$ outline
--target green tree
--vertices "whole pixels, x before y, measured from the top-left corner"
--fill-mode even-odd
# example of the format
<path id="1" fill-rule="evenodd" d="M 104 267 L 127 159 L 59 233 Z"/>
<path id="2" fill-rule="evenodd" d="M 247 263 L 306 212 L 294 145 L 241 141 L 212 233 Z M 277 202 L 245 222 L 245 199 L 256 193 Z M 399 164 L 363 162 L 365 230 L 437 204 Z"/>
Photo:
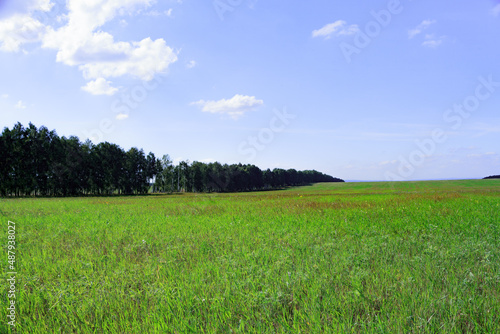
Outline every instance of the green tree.
<path id="1" fill-rule="evenodd" d="M 156 178 L 155 186 L 159 191 L 164 192 L 174 192 L 174 168 L 172 164 L 172 161 L 169 155 L 163 155 L 162 159 L 160 160 L 160 164 Z"/>
<path id="2" fill-rule="evenodd" d="M 126 175 L 130 183 L 131 188 L 134 193 L 139 194 L 147 192 L 148 187 L 147 166 L 147 162 L 143 149 L 139 150 L 136 148 L 131 148 L 126 154 Z"/>

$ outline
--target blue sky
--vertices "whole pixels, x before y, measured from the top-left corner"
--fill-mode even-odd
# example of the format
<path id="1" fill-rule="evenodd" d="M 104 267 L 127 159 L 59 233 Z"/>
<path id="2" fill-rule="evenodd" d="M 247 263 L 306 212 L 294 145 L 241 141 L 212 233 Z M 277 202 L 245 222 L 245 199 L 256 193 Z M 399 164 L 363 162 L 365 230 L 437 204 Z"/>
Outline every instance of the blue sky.
<path id="1" fill-rule="evenodd" d="M 428 0 L 352 1 L 318 0 L 307 2 L 245 0 L 91 0 L 0 0 L 0 127 L 11 127 L 17 122 L 56 129 L 60 136 L 76 135 L 82 140 L 114 142 L 126 149 L 135 146 L 158 155 L 169 154 L 175 161 L 186 160 L 253 163 L 262 168 L 314 169 L 348 180 L 408 180 L 458 178 L 477 178 L 500 173 L 500 9 L 500 1 L 432 1 Z"/>

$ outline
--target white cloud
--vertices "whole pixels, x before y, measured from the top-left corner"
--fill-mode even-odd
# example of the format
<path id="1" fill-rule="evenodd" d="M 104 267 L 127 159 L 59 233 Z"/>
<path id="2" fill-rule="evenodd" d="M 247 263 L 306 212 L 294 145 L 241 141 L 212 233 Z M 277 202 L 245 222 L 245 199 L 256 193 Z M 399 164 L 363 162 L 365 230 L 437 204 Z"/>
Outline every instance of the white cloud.
<path id="1" fill-rule="evenodd" d="M 145 7 L 149 7 L 154 2 L 151 0 L 95 0 L 91 1 L 85 0 L 67 0 L 68 16 L 68 25 L 66 28 L 75 32 L 90 32 L 110 21 L 119 15 L 133 14 Z"/>
<path id="2" fill-rule="evenodd" d="M 111 34 L 97 29 L 118 15 L 133 11 L 140 5 L 147 7 L 154 1 L 150 0 L 95 0 L 90 3 L 85 0 L 69 0 L 68 5 L 69 10 L 68 19 L 68 24 L 57 30 L 50 29 L 44 39 L 44 47 L 58 50 L 57 61 L 70 66 L 78 66 L 85 78 L 91 79 L 116 77 L 128 75 L 144 80 L 151 80 L 155 74 L 166 71 L 169 65 L 177 61 L 177 55 L 166 43 L 163 39 L 152 40 L 148 37 L 138 42 L 116 42 Z"/>
<path id="3" fill-rule="evenodd" d="M 147 81 L 153 79 L 154 75 L 165 71 L 169 65 L 177 60 L 177 56 L 170 47 L 168 47 L 163 39 L 158 39 L 154 41 L 149 38 L 144 39 L 139 42 L 121 42 L 115 43 L 113 37 L 109 33 L 99 32 L 94 34 L 85 42 L 85 46 L 75 49 L 63 47 L 58 54 L 58 60 L 70 66 L 78 66 L 85 78 L 92 79 L 103 77 L 107 78 L 128 75 Z"/>
<path id="4" fill-rule="evenodd" d="M 128 114 L 120 113 L 121 114 L 117 114 L 115 118 L 118 120 L 124 120 L 128 118 L 129 116 Z"/>
<path id="5" fill-rule="evenodd" d="M 479 137 L 490 134 L 500 133 L 500 125 L 495 125 L 499 123 L 497 122 L 494 122 L 490 123 L 478 123 L 472 127 L 472 128 L 475 133 L 472 137 Z"/>
<path id="6" fill-rule="evenodd" d="M 425 36 L 425 40 L 422 44 L 422 46 L 433 48 L 435 48 L 441 45 L 443 42 L 445 38 L 445 36 L 438 37 L 434 37 L 436 36 L 432 34 Z"/>
<path id="7" fill-rule="evenodd" d="M 146 12 L 143 15 L 155 17 L 161 16 L 163 14 L 158 11 L 154 10 Z"/>
<path id="8" fill-rule="evenodd" d="M 111 82 L 103 78 L 99 78 L 95 80 L 88 82 L 86 86 L 81 87 L 82 89 L 83 90 L 88 92 L 93 95 L 108 95 L 110 96 L 115 94 L 118 90 L 119 89 L 111 86 Z"/>
<path id="9" fill-rule="evenodd" d="M 17 109 L 26 109 L 26 105 L 24 104 L 22 100 L 19 100 L 15 106 L 13 106 Z"/>
<path id="10" fill-rule="evenodd" d="M 0 98 L 5 99 L 6 99 L 10 96 L 7 94 L 2 94 L 1 93 Z"/>
<path id="11" fill-rule="evenodd" d="M 164 16 L 171 17 L 173 9 L 171 8 L 162 12 L 160 12 L 156 10 L 149 11 L 144 13 L 144 15 L 149 16 L 155 17 Z"/>
<path id="12" fill-rule="evenodd" d="M 20 51 L 22 45 L 28 43 L 39 42 L 46 30 L 46 27 L 40 22 L 25 14 L 15 14 L 15 15 L 0 21 L 0 50 L 7 52 L 16 52 Z"/>
<path id="13" fill-rule="evenodd" d="M 192 60 L 190 61 L 186 64 L 187 69 L 188 68 L 189 69 L 193 68 L 197 65 L 196 61 Z"/>
<path id="14" fill-rule="evenodd" d="M 22 1 L 3 1 L 0 13 L 0 51 L 9 52 L 17 52 L 21 51 L 21 45 L 29 43 L 39 42 L 46 30 L 46 26 L 32 16 L 39 13 L 45 13 L 50 11 L 54 5 L 50 0 L 24 0 Z"/>
<path id="15" fill-rule="evenodd" d="M 111 21 L 116 17 L 126 15 L 135 15 L 145 8 L 149 8 L 156 0 L 67 0 L 63 11 L 68 11 L 59 15 L 46 14 L 45 18 L 49 17 L 47 24 L 42 23 L 36 19 L 37 11 L 50 12 L 53 5 L 49 0 L 26 0 L 22 1 L 8 1 L 2 8 L 2 16 L 0 22 L 0 50 L 9 52 L 26 51 L 21 49 L 24 43 L 42 42 L 42 47 L 57 50 L 56 61 L 69 66 L 76 66 L 82 71 L 85 78 L 90 80 L 105 79 L 127 75 L 147 81 L 153 79 L 155 74 L 166 72 L 171 64 L 177 61 L 177 53 L 167 45 L 164 39 L 153 40 L 147 37 L 139 41 L 115 41 L 114 36 L 101 30 L 102 26 Z M 171 15 L 172 11 L 168 10 L 161 15 Z M 49 25 L 54 23 L 58 28 Z M 7 13 L 3 7 L 8 8 Z"/>
<path id="16" fill-rule="evenodd" d="M 409 39 L 411 39 L 420 34 L 432 25 L 436 23 L 436 21 L 434 20 L 425 20 L 421 23 L 415 28 L 408 31 L 408 35 Z"/>
<path id="17" fill-rule="evenodd" d="M 435 37 L 435 34 L 425 34 L 424 40 L 421 44 L 422 46 L 431 48 L 435 48 L 441 45 L 445 41 L 446 36 Z M 422 34 L 426 30 L 432 25 L 437 22 L 434 20 L 425 20 L 413 29 L 408 31 L 408 39 L 412 39 L 418 35 Z"/>
<path id="18" fill-rule="evenodd" d="M 359 27 L 357 25 L 353 25 L 347 26 L 346 22 L 342 20 L 338 20 L 338 21 L 328 24 L 321 28 L 312 32 L 312 37 L 325 37 L 325 40 L 329 38 L 333 35 L 337 36 L 346 35 L 351 35 L 356 33 L 359 31 Z"/>
<path id="19" fill-rule="evenodd" d="M 500 4 L 497 4 L 491 11 L 492 15 L 497 16 L 499 16 L 500 14 Z"/>
<path id="20" fill-rule="evenodd" d="M 261 106 L 264 102 L 255 98 L 254 96 L 245 96 L 237 94 L 232 98 L 228 100 L 226 99 L 222 99 L 218 101 L 207 101 L 201 100 L 190 104 L 200 106 L 202 111 L 216 114 L 220 114 L 227 115 L 234 119 L 237 119 L 244 115 L 247 112 L 253 110 L 257 107 Z"/>

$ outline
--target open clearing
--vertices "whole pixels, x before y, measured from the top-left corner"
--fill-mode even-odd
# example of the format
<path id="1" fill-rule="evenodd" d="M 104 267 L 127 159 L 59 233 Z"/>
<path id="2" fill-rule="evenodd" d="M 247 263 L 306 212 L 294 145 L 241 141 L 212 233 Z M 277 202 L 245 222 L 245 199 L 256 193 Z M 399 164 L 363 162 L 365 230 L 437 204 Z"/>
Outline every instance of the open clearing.
<path id="1" fill-rule="evenodd" d="M 386 183 L 332 183 L 270 192 L 227 194 L 182 194 L 133 197 L 108 197 L 25 199 L 0 199 L 0 216 L 4 226 L 3 263 L 7 267 L 7 221 L 16 222 L 17 316 L 18 332 L 27 333 L 285 333 L 356 332 L 431 333 L 500 332 L 500 180 Z M 9 331 L 4 318 L 0 331 Z M 2 293 L 2 305 L 7 305 L 7 295 Z M 2 291 L 7 291 L 7 282 L 2 280 Z"/>

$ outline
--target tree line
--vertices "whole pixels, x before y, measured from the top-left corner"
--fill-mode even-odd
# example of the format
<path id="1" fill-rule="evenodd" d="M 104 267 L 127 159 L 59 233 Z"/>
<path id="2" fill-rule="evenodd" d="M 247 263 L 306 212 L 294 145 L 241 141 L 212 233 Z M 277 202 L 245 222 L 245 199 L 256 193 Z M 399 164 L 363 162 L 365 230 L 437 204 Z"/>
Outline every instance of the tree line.
<path id="1" fill-rule="evenodd" d="M 484 179 L 500 179 L 500 175 L 494 175 L 490 176 L 483 178 Z"/>
<path id="2" fill-rule="evenodd" d="M 175 165 L 167 154 L 158 160 L 152 152 L 146 155 L 142 149 L 132 148 L 127 151 L 115 144 L 105 142 L 94 145 L 89 139 L 82 143 L 76 136 L 59 137 L 54 130 L 50 131 L 44 126 L 38 128 L 31 123 L 27 128 L 18 122 L 12 129 L 4 128 L 0 138 L 0 196 L 66 196 L 128 194 L 144 194 L 150 192 L 235 192 L 274 189 L 320 182 L 343 182 L 343 180 L 313 170 L 303 171 L 276 169 L 263 171 L 254 165 L 209 163 L 183 161 Z"/>

